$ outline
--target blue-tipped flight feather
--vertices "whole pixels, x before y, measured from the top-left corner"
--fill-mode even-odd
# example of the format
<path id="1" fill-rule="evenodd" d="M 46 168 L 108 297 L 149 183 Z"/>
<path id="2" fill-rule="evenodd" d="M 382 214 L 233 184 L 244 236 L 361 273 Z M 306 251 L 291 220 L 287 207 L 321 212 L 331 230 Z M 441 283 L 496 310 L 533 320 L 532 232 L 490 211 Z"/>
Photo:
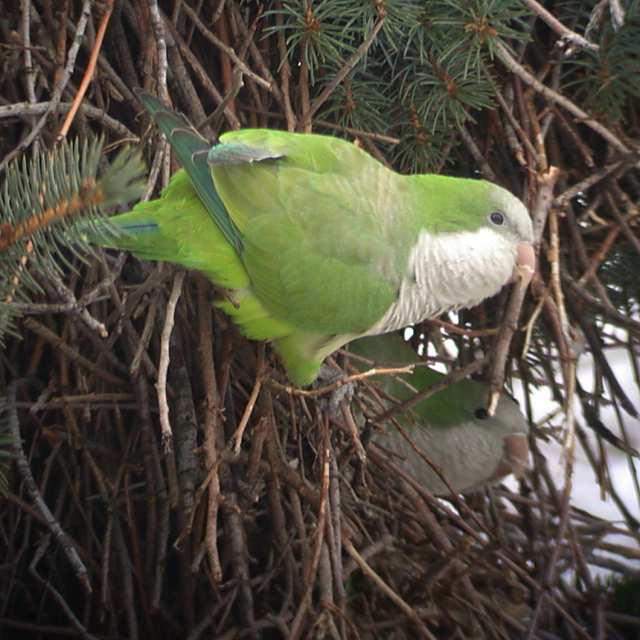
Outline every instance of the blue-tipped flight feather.
<path id="1" fill-rule="evenodd" d="M 199 197 L 229 243 L 240 253 L 242 248 L 242 236 L 231 219 L 223 203 L 215 189 L 207 160 L 211 144 L 199 134 L 181 114 L 169 110 L 157 98 L 146 92 L 140 90 L 136 90 L 137 97 L 149 112 L 158 126 L 168 139 L 180 162 L 187 173 Z"/>

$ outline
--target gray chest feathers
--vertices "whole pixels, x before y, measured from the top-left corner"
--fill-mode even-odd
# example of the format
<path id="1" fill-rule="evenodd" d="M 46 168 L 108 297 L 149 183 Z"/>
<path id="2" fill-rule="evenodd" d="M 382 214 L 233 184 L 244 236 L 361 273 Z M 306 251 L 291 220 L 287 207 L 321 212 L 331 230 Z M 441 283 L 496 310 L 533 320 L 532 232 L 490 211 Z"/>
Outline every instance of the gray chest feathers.
<path id="1" fill-rule="evenodd" d="M 393 331 L 422 321 L 427 318 L 436 316 L 446 311 L 475 306 L 486 298 L 496 294 L 512 275 L 516 259 L 516 247 L 501 235 L 488 228 L 472 232 L 461 232 L 441 234 L 436 237 L 422 230 L 417 242 L 411 250 L 405 274 L 401 282 L 397 299 L 384 315 L 366 334 L 372 335 Z"/>
<path id="2" fill-rule="evenodd" d="M 459 493 L 476 490 L 489 483 L 491 477 L 503 456 L 503 434 L 492 428 L 482 429 L 470 422 L 447 428 L 434 428 L 427 426 L 406 429 L 408 435 L 426 456 L 441 469 L 454 492 Z M 394 461 L 429 491 L 437 495 L 449 494 L 449 489 L 426 461 L 418 454 L 410 443 L 392 426 L 387 426 L 388 433 L 375 436 L 375 442 L 400 457 Z"/>

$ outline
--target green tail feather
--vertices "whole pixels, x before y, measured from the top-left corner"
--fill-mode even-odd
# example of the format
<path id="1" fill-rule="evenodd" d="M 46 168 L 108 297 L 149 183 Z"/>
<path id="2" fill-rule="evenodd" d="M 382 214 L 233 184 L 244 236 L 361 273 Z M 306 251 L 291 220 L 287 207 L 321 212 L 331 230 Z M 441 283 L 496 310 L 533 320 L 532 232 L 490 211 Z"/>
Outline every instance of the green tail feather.
<path id="1" fill-rule="evenodd" d="M 249 285 L 248 276 L 234 247 L 230 245 L 201 202 L 184 170 L 180 170 L 173 177 L 169 185 L 158 199 L 137 204 L 132 211 L 109 218 L 103 229 L 83 227 L 80 231 L 88 241 L 104 246 L 128 251 L 140 259 L 172 262 L 199 271 L 221 286 L 232 289 L 242 289 Z"/>
<path id="2" fill-rule="evenodd" d="M 209 213 L 213 218 L 227 240 L 239 254 L 242 248 L 242 236 L 230 217 L 223 203 L 215 189 L 209 167 L 207 163 L 207 155 L 211 146 L 190 124 L 181 114 L 170 110 L 155 97 L 150 94 L 140 90 L 136 90 L 137 97 L 149 112 L 158 126 L 165 135 L 190 178 L 195 189 Z"/>

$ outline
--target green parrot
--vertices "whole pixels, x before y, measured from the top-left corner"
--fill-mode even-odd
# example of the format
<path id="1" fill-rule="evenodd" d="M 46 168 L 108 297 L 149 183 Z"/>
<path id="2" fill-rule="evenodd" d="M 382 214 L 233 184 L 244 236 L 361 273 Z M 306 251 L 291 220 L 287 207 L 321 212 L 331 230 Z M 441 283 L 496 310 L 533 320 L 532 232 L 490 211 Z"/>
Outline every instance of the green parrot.
<path id="1" fill-rule="evenodd" d="M 213 147 L 181 116 L 144 91 L 137 94 L 169 141 L 182 165 L 158 199 L 136 205 L 132 211 L 109 219 L 122 233 L 97 239 L 101 244 L 127 250 L 142 259 L 169 261 L 202 272 L 216 284 L 229 289 L 229 295 L 217 303 L 249 339 L 272 340 L 292 382 L 300 387 L 313 382 L 325 357 L 354 338 L 393 331 L 453 309 L 472 306 L 495 293 L 514 276 L 514 269 L 531 273 L 535 265 L 531 220 L 522 202 L 504 189 L 486 181 L 431 175 L 401 175 L 384 166 L 353 143 L 329 136 L 249 128 L 225 133 Z"/>
<path id="2" fill-rule="evenodd" d="M 495 415 L 490 418 L 484 408 L 487 391 L 486 385 L 470 379 L 465 379 L 451 385 L 396 417 L 403 431 L 432 462 L 439 467 L 455 493 L 467 493 L 497 482 L 511 473 L 519 477 L 528 465 L 529 449 L 527 434 L 529 429 L 528 424 L 515 401 L 505 394 L 500 398 Z M 432 468 L 393 425 L 389 424 L 382 433 L 377 433 L 372 441 L 396 455 L 392 460 L 429 491 L 437 495 L 450 494 L 449 490 Z M 349 351 L 387 367 L 403 366 L 420 361 L 414 350 L 397 333 L 357 340 L 349 345 Z M 383 391 L 396 401 L 401 402 L 413 396 L 416 392 L 441 380 L 444 375 L 425 366 L 416 366 L 413 373 L 399 376 L 408 386 L 393 376 L 385 376 L 379 384 Z M 352 363 L 361 371 L 370 368 L 362 362 L 351 359 Z M 393 406 L 385 400 L 386 408 Z"/>
<path id="3" fill-rule="evenodd" d="M 488 386 L 474 380 L 464 379 L 451 385 L 396 417 L 403 431 L 432 463 L 438 466 L 455 493 L 467 493 L 497 482 L 512 473 L 518 478 L 527 466 L 529 457 L 528 424 L 515 401 L 505 394 L 501 397 L 494 416 L 489 416 L 484 407 Z M 373 441 L 396 456 L 391 459 L 423 486 L 436 495 L 448 494 L 449 490 L 440 477 L 393 425 L 389 425 L 373 436 Z M 357 340 L 349 345 L 349 351 L 387 367 L 404 366 L 421 360 L 415 352 L 397 333 Z M 402 374 L 398 377 L 388 375 L 378 383 L 388 397 L 400 402 L 412 397 L 417 392 L 442 380 L 444 375 L 425 366 L 417 365 L 412 374 Z M 361 361 L 351 360 L 362 371 L 370 368 Z M 385 410 L 393 405 L 385 398 Z"/>

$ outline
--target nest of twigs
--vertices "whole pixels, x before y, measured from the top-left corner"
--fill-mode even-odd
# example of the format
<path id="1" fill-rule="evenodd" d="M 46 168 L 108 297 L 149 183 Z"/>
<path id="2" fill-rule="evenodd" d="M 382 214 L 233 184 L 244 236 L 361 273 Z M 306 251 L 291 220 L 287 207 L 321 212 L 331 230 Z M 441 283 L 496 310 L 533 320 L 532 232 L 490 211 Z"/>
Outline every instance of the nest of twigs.
<path id="1" fill-rule="evenodd" d="M 6 494 L 0 501 L 0 637 L 169 638 L 630 638 L 639 632 L 637 503 L 617 493 L 609 477 L 608 456 L 615 447 L 634 464 L 633 436 L 625 433 L 623 413 L 634 415 L 638 388 L 623 388 L 610 362 L 609 347 L 625 350 L 635 367 L 640 329 L 637 312 L 638 235 L 637 107 L 629 97 L 630 124 L 625 132 L 602 117 L 584 125 L 569 94 L 560 94 L 555 79 L 546 94 L 531 73 L 544 79 L 558 29 L 529 22 L 535 41 L 515 57 L 497 48 L 499 80 L 507 97 L 469 121 L 457 151 L 445 145 L 437 157 L 461 169 L 463 156 L 504 183 L 525 185 L 520 194 L 531 208 L 540 248 L 539 272 L 524 301 L 503 294 L 474 310 L 417 328 L 439 355 L 462 362 L 481 351 L 501 382 L 505 368 L 494 366 L 502 357 L 524 383 L 524 413 L 535 416 L 531 395 L 537 386 L 550 389 L 559 412 L 531 427 L 532 466 L 514 492 L 502 486 L 466 497 L 435 498 L 378 453 L 367 452 L 326 403 L 324 392 L 291 390 L 268 346 L 248 343 L 211 304 L 214 289 L 200 276 L 109 251 L 83 262 L 72 256 L 66 279 L 34 276 L 42 291 L 21 308 L 20 337 L 8 337 L 0 356 L 0 387 L 6 391 L 3 419 L 16 439 Z M 342 91 L 376 38 L 391 37 L 376 23 L 344 62 L 344 76 L 317 86 L 285 56 L 290 44 L 275 27 L 287 14 L 264 14 L 260 4 L 135 2 L 97 7 L 89 3 L 10 3 L 7 23 L 0 24 L 4 78 L 0 83 L 0 150 L 6 161 L 34 142 L 47 146 L 69 127 L 79 135 L 100 129 L 114 145 L 142 140 L 149 162 L 148 194 L 165 184 L 172 170 L 171 157 L 134 100 L 131 89 L 140 84 L 167 98 L 199 124 L 222 105 L 201 130 L 210 136 L 218 126 L 316 127 L 316 119 L 337 135 L 356 138 L 381 159 L 392 158 L 407 132 L 356 129 L 321 109 L 323 92 Z M 621 518 L 611 523 L 572 506 L 572 470 L 576 451 L 584 452 L 593 469 L 594 500 L 600 488 L 617 506 Z M 538 446 L 541 437 L 564 445 L 564 471 L 558 482 Z M 575 364 L 580 353 L 587 355 L 596 380 L 593 390 L 580 383 Z M 613 404 L 620 423 L 602 424 L 600 408 Z M 355 402 L 373 393 L 370 381 L 358 382 Z M 374 2 L 379 21 L 396 19 L 378 7 Z M 161 423 L 170 427 L 173 439 L 162 438 Z M 408 118 L 421 141 L 425 130 Z M 27 75 L 19 74 L 29 51 Z"/>

